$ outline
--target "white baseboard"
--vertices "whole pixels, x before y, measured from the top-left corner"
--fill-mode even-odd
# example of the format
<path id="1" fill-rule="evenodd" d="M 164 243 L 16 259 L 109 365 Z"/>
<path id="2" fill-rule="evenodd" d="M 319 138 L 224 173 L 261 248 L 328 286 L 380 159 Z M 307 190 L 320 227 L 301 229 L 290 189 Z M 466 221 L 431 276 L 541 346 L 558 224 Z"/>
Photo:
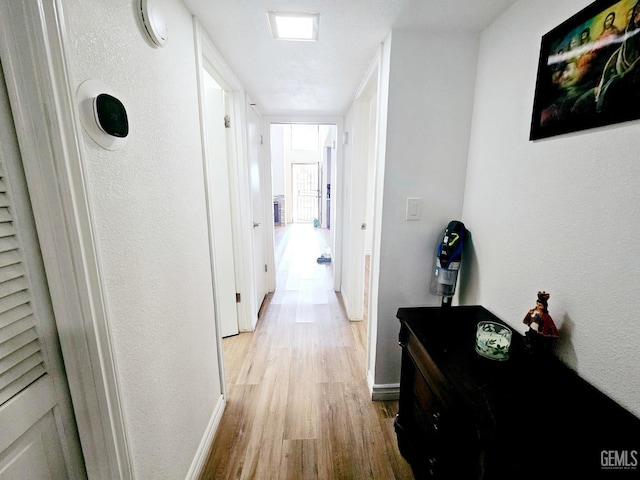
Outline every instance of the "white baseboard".
<path id="1" fill-rule="evenodd" d="M 399 399 L 400 391 L 400 384 L 398 383 L 396 384 L 373 384 L 371 388 L 371 396 L 373 401 L 390 401 Z"/>
<path id="2" fill-rule="evenodd" d="M 221 395 L 215 407 L 204 434 L 193 460 L 185 479 L 186 480 L 196 480 L 200 478 L 216 432 L 220 423 L 226 404 L 225 398 Z"/>
<path id="3" fill-rule="evenodd" d="M 340 293 L 341 293 L 341 295 L 345 311 L 347 315 L 348 320 L 352 322 L 359 322 L 364 320 L 364 318 L 363 317 L 359 317 L 353 316 L 353 312 L 351 312 L 349 299 L 348 295 L 343 288 Z"/>
<path id="4" fill-rule="evenodd" d="M 349 301 L 348 294 L 345 290 L 344 286 L 341 286 L 340 294 L 344 308 L 347 313 L 347 318 L 350 310 L 349 305 L 350 305 Z"/>

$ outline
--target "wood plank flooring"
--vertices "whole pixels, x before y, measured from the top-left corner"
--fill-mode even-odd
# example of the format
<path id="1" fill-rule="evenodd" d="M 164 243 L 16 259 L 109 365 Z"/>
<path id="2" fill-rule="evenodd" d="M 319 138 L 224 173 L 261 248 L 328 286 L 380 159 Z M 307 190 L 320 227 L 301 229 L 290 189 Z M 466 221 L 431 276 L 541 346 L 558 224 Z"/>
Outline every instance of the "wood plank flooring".
<path id="1" fill-rule="evenodd" d="M 243 333 L 223 340 L 223 345 L 228 394 L 227 405 L 200 480 L 221 479 L 316 480 L 414 479 L 410 468 L 398 452 L 393 424 L 398 402 L 372 402 L 365 379 L 366 341 L 366 322 L 348 322 L 340 297 L 332 288 L 332 264 L 318 264 L 316 260 L 326 246 L 327 231 L 305 224 L 294 224 L 276 228 L 277 290 L 268 296 L 255 332 Z"/>

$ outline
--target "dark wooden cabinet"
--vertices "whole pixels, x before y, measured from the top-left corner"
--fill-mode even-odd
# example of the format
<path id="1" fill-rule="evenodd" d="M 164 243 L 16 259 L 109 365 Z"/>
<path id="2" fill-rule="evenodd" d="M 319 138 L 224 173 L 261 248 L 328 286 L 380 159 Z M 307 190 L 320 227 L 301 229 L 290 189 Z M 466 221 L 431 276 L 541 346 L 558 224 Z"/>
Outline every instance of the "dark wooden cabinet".
<path id="1" fill-rule="evenodd" d="M 524 348 L 523 337 L 514 331 L 508 361 L 495 361 L 479 356 L 474 349 L 477 323 L 486 320 L 503 323 L 482 306 L 400 308 L 397 315 L 401 323 L 400 338 L 402 357 L 399 409 L 395 424 L 400 451 L 411 465 L 417 479 L 508 480 L 596 478 L 640 478 L 640 420 L 587 383 L 551 354 L 531 354 Z"/>

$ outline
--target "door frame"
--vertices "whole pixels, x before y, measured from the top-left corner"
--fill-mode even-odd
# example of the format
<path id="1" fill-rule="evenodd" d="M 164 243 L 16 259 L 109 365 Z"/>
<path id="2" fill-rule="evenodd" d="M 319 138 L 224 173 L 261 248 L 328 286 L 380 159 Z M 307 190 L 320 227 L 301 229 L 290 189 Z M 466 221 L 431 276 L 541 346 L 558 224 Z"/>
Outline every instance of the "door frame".
<path id="1" fill-rule="evenodd" d="M 256 327 L 260 310 L 268 293 L 275 291 L 271 288 L 268 276 L 271 270 L 269 256 L 273 257 L 273 241 L 272 209 L 271 169 L 264 168 L 266 158 L 264 152 L 264 125 L 262 113 L 251 99 L 247 96 L 247 121 L 246 125 L 247 151 L 247 176 L 251 185 L 252 181 L 252 167 L 250 153 L 252 147 L 250 135 L 250 116 L 255 115 L 259 129 L 258 135 L 257 152 L 258 178 L 260 186 L 259 199 L 260 205 L 258 206 L 259 218 L 255 217 L 252 186 L 246 194 L 250 200 L 252 209 L 250 222 L 253 230 L 252 241 L 252 258 L 254 286 L 251 300 L 256 312 L 252 319 L 251 332 Z M 258 228 L 259 242 L 255 241 L 256 228 Z M 258 266 L 258 261 L 257 257 L 259 253 L 263 259 Z M 262 273 L 262 264 L 266 270 Z M 271 228 L 263 228 L 268 224 Z M 258 274 L 262 277 L 258 280 Z M 262 287 L 260 292 L 258 286 Z"/>
<path id="2" fill-rule="evenodd" d="M 344 217 L 345 233 L 345 248 L 343 282 L 343 298 L 348 318 L 352 321 L 360 321 L 364 320 L 365 284 L 365 256 L 368 249 L 373 257 L 373 247 L 367 248 L 367 237 L 374 238 L 374 222 L 376 205 L 375 198 L 375 173 L 378 169 L 379 159 L 378 139 L 381 134 L 378 130 L 379 116 L 378 96 L 379 88 L 379 65 L 376 56 L 357 91 L 351 108 L 349 125 L 353 130 L 353 141 L 348 144 L 348 151 L 345 155 L 345 189 L 350 193 L 344 197 L 348 205 L 345 209 Z M 372 312 L 370 303 L 367 311 Z M 371 276 L 368 283 L 371 285 Z"/>
<path id="3" fill-rule="evenodd" d="M 372 63 L 360 87 L 357 91 L 356 98 L 364 94 L 370 88 L 375 85 L 377 101 L 376 105 L 375 152 L 373 179 L 373 192 L 367 195 L 369 199 L 373 198 L 373 212 L 372 217 L 373 225 L 368 226 L 372 231 L 369 285 L 367 339 L 367 357 L 366 364 L 368 385 L 372 396 L 372 400 L 391 400 L 397 398 L 397 385 L 388 386 L 376 384 L 375 379 L 377 352 L 379 283 L 380 261 L 380 251 L 382 232 L 382 218 L 386 157 L 387 122 L 389 99 L 389 80 L 391 49 L 391 33 L 380 46 Z"/>
<path id="4" fill-rule="evenodd" d="M 55 317 L 87 473 L 90 478 L 117 478 L 127 480 L 133 478 L 129 444 L 111 338 L 102 278 L 94 234 L 94 226 L 87 192 L 84 149 L 80 141 L 82 130 L 75 101 L 75 95 L 68 69 L 66 49 L 67 39 L 61 0 L 46 1 L 14 2 L 2 0 L 0 4 L 0 50 L 21 153 Z"/>
<path id="5" fill-rule="evenodd" d="M 229 148 L 230 138 L 229 128 L 224 125 L 224 119 L 230 118 L 227 89 L 222 86 L 213 67 L 205 61 L 204 68 L 198 69 L 198 92 L 200 108 L 200 123 L 205 193 L 207 208 L 207 218 L 209 249 L 216 332 L 221 338 L 238 334 L 238 305 L 235 294 L 237 292 L 233 235 L 233 219 L 231 211 L 231 195 L 229 183 L 229 166 L 235 157 Z M 210 95 L 219 101 L 214 110 L 208 111 L 212 106 Z M 215 92 L 211 93 L 207 78 L 216 84 Z M 216 142 L 212 144 L 210 138 L 211 134 L 218 135 Z M 219 209 L 228 206 L 228 218 L 226 212 L 223 215 Z M 229 278 L 234 279 L 232 284 L 226 285 Z"/>
<path id="6" fill-rule="evenodd" d="M 333 290 L 339 292 L 342 281 L 342 274 L 341 261 L 343 241 L 342 242 L 343 216 L 342 193 L 344 173 L 343 156 L 343 142 L 347 139 L 344 135 L 344 117 L 308 116 L 264 116 L 265 153 L 268 159 L 267 164 L 271 166 L 271 125 L 278 124 L 336 125 L 336 146 L 335 171 L 332 170 L 331 189 L 331 235 L 333 246 L 332 256 L 333 270 Z M 276 286 L 275 263 L 275 258 L 273 240 L 275 232 L 273 222 L 270 222 L 271 244 L 268 248 L 267 255 L 269 291 L 274 291 Z M 269 191 L 271 193 L 271 177 L 269 172 Z M 271 206 L 272 199 L 268 197 L 269 206 Z"/>
<path id="7" fill-rule="evenodd" d="M 206 116 L 204 110 L 205 101 L 204 94 L 204 73 L 205 69 L 211 74 L 218 72 L 214 63 L 217 51 L 212 50 L 213 44 L 209 45 L 209 39 L 195 16 L 193 20 L 194 30 L 194 40 L 196 55 L 196 71 L 198 90 L 198 98 L 203 159 L 203 167 L 205 182 L 205 193 L 207 200 L 207 212 L 209 247 L 211 263 L 211 279 L 215 314 L 214 323 L 216 335 L 217 355 L 219 367 L 219 378 L 223 399 L 226 404 L 227 392 L 227 386 L 225 377 L 224 358 L 222 346 L 222 339 L 221 326 L 217 316 L 220 311 L 217 302 L 217 297 L 215 275 L 215 257 L 211 225 L 212 221 L 209 209 L 209 179 L 210 175 L 209 171 L 205 123 Z M 228 154 L 234 150 L 232 144 L 234 138 L 227 138 L 227 145 Z M 220 85 L 224 84 L 225 94 L 227 91 L 226 82 L 216 74 L 214 78 Z M 215 72 L 210 72 L 207 68 L 208 63 Z M 236 255 L 234 250 L 234 261 Z"/>
<path id="8" fill-rule="evenodd" d="M 238 79 L 230 69 L 198 19 L 194 15 L 194 40 L 196 52 L 196 61 L 198 72 L 202 69 L 205 61 L 214 69 L 217 75 L 215 79 L 225 90 L 229 102 L 227 106 L 231 121 L 231 127 L 228 139 L 230 187 L 234 245 L 234 260 L 236 268 L 236 292 L 240 294 L 241 300 L 237 305 L 239 331 L 244 332 L 253 331 L 258 313 L 251 300 L 254 296 L 252 250 L 251 204 L 249 194 L 250 190 L 248 172 L 246 126 L 248 97 Z M 219 356 L 222 357 L 221 338 L 219 334 Z M 222 385 L 224 385 L 224 368 L 221 368 Z M 223 394 L 226 398 L 226 387 L 223 387 Z M 223 365 L 221 357 L 219 365 Z"/>

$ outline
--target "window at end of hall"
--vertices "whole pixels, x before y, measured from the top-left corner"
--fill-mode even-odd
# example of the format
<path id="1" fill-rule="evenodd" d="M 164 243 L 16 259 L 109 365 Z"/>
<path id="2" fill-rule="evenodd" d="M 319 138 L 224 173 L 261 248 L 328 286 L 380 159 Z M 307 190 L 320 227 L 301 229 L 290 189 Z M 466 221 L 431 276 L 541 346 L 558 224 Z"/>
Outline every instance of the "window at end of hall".
<path id="1" fill-rule="evenodd" d="M 319 149 L 319 125 L 292 125 L 291 136 L 291 150 L 306 151 L 314 151 Z"/>

